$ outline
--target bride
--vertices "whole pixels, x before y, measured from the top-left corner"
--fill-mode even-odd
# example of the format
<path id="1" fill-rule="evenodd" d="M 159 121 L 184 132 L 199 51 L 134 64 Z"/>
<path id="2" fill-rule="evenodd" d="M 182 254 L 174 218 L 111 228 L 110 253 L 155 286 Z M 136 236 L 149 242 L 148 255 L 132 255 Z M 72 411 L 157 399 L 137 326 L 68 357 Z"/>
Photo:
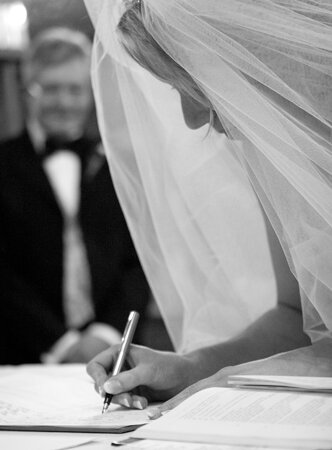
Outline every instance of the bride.
<path id="1" fill-rule="evenodd" d="M 169 400 L 162 408 L 169 408 L 193 392 L 208 386 L 226 385 L 227 375 L 240 373 L 332 376 L 332 222 L 331 159 L 332 4 L 324 0 L 85 0 L 96 30 L 92 73 L 100 126 L 117 190 L 143 265 L 176 349 L 177 353 L 159 352 L 133 345 L 129 357 L 130 369 L 104 383 L 118 350 L 114 347 L 99 355 L 89 364 L 88 371 L 99 389 L 116 395 L 115 401 L 130 407 L 145 407 L 148 400 Z"/>

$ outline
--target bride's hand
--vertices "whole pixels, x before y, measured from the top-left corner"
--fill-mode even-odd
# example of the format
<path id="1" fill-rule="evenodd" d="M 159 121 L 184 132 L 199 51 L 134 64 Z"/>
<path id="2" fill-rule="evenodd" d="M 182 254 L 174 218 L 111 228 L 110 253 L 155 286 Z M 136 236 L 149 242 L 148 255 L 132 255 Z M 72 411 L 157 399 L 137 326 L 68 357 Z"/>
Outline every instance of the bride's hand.
<path id="1" fill-rule="evenodd" d="M 149 401 L 161 401 L 168 400 L 194 381 L 192 377 L 195 369 L 189 359 L 185 357 L 172 352 L 163 352 L 136 345 L 131 345 L 127 360 L 127 368 L 116 376 L 109 378 L 109 374 L 116 360 L 119 350 L 118 344 L 96 356 L 87 366 L 87 371 L 95 382 L 96 389 L 102 396 L 106 392 L 113 395 L 112 402 L 131 408 L 135 408 L 142 409 L 146 407 Z"/>

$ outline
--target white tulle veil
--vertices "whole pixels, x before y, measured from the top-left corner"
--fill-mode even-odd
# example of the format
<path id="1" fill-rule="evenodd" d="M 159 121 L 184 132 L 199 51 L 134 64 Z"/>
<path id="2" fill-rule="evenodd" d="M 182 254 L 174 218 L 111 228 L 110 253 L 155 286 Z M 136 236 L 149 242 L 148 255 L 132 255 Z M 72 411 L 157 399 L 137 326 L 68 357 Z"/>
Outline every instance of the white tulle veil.
<path id="1" fill-rule="evenodd" d="M 332 196 L 331 181 L 332 167 L 331 144 L 332 92 L 332 4 L 330 0 L 143 0 L 139 2 L 144 22 L 150 33 L 168 55 L 187 71 L 207 97 L 225 128 L 230 139 L 206 127 L 193 131 L 185 125 L 177 92 L 142 68 L 129 57 L 118 40 L 116 28 L 122 14 L 129 4 L 128 0 L 85 0 L 96 30 L 92 73 L 100 127 L 118 193 L 143 265 L 175 346 L 179 351 L 229 338 L 276 303 L 277 286 L 266 233 L 266 227 L 260 204 L 264 209 L 284 250 L 288 263 L 300 286 L 305 328 L 313 342 L 332 333 Z"/>

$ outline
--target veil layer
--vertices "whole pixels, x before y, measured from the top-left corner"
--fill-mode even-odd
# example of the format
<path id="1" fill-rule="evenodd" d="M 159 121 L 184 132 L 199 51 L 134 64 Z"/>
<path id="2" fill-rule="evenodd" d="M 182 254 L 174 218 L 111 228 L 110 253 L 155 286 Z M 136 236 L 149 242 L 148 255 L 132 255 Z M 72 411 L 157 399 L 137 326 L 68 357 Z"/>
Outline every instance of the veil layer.
<path id="1" fill-rule="evenodd" d="M 92 74 L 100 127 L 117 190 L 141 260 L 175 346 L 180 351 L 227 339 L 237 333 L 276 303 L 278 286 L 270 251 L 265 213 L 271 222 L 285 253 L 289 265 L 300 286 L 305 330 L 313 341 L 329 336 L 332 330 L 332 199 L 331 187 L 332 47 L 332 3 L 327 0 L 142 0 L 142 11 L 146 27 L 165 52 L 188 72 L 209 99 L 227 132 L 228 138 L 204 127 L 193 132 L 184 124 L 178 92 L 154 77 L 131 60 L 118 42 L 116 27 L 127 2 L 116 0 L 85 0 L 96 29 Z"/>

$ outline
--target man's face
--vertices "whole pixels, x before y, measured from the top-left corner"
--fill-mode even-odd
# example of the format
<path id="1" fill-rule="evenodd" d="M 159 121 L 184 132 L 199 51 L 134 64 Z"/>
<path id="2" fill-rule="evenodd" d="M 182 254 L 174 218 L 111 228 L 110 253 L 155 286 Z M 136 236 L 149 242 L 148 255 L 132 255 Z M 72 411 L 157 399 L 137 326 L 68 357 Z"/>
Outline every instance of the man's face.
<path id="1" fill-rule="evenodd" d="M 38 73 L 29 89 L 32 96 L 29 103 L 29 111 L 39 123 L 47 135 L 57 137 L 68 139 L 72 139 L 82 134 L 92 103 L 92 94 L 90 84 L 89 62 L 80 58 L 76 58 L 60 64 L 44 68 Z"/>

